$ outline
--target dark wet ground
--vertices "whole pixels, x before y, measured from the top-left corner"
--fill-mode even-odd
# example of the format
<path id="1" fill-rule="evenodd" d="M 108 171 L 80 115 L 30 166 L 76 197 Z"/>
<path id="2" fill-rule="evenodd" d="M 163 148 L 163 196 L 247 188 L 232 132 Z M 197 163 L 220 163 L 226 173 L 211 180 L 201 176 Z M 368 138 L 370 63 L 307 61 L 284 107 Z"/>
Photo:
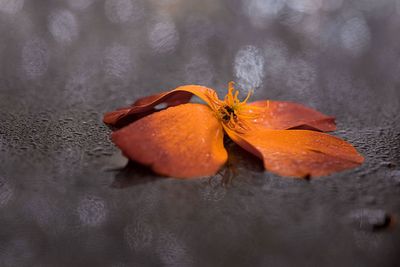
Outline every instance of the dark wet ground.
<path id="1" fill-rule="evenodd" d="M 20 0 L 8 0 L 0 3 L 0 266 L 336 266 L 399 266 L 400 256 L 400 115 L 400 45 L 398 34 L 400 23 L 400 5 L 394 1 L 323 1 L 319 0 L 297 1 L 199 1 L 81 0 L 32 2 Z M 334 134 L 351 142 L 366 158 L 366 162 L 358 169 L 308 181 L 282 178 L 264 171 L 259 161 L 231 143 L 227 143 L 231 166 L 210 179 L 187 181 L 161 178 L 133 163 L 124 168 L 126 162 L 109 140 L 110 130 L 101 123 L 102 113 L 132 102 L 137 97 L 173 88 L 186 83 L 199 83 L 224 92 L 228 80 L 235 80 L 244 95 L 247 88 L 255 88 L 254 100 L 266 98 L 300 102 L 337 117 L 339 129 Z M 227 186 L 220 185 L 229 173 L 234 173 L 233 182 Z"/>

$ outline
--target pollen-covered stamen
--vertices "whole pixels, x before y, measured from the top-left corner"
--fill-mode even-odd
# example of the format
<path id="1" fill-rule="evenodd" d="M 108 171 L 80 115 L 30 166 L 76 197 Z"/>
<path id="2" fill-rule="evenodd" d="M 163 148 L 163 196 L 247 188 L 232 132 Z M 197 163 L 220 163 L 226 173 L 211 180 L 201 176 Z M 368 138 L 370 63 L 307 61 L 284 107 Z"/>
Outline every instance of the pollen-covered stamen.
<path id="1" fill-rule="evenodd" d="M 255 106 L 246 104 L 253 92 L 250 90 L 246 97 L 243 101 L 240 101 L 239 96 L 239 91 L 234 89 L 234 83 L 230 82 L 228 86 L 228 92 L 223 101 L 219 99 L 215 92 L 211 92 L 207 95 L 208 99 L 208 103 L 212 110 L 214 110 L 218 118 L 224 125 L 232 130 L 239 132 L 245 132 L 251 129 L 253 121 L 258 118 L 261 114 L 265 107 Z"/>
<path id="2" fill-rule="evenodd" d="M 220 115 L 221 116 L 219 116 L 222 121 L 226 123 L 232 120 L 236 120 L 237 119 L 237 115 L 235 114 L 235 110 L 229 106 L 225 105 L 226 106 L 220 107 L 218 111 Z"/>
<path id="3" fill-rule="evenodd" d="M 252 121 L 257 118 L 260 114 L 260 108 L 248 105 L 247 102 L 251 95 L 252 95 L 252 91 L 249 92 L 244 100 L 240 102 L 239 95 L 239 91 L 234 89 L 234 83 L 230 81 L 228 88 L 228 92 L 224 99 L 224 101 L 220 101 L 218 108 L 218 116 L 227 128 L 240 132 L 244 132 L 250 130 L 252 126 Z"/>

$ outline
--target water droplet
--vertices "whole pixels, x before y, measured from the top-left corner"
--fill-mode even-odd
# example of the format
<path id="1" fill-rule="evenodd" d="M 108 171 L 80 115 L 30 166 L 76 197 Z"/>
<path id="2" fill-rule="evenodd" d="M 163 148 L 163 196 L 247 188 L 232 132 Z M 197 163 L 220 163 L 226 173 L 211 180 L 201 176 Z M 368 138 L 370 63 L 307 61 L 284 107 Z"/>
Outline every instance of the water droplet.
<path id="1" fill-rule="evenodd" d="M 167 103 L 161 103 L 159 104 L 155 106 L 154 105 L 154 109 L 159 110 L 165 109 L 168 105 Z"/>
<path id="2" fill-rule="evenodd" d="M 397 166 L 396 165 L 394 162 L 388 161 L 382 161 L 381 163 L 380 161 L 380 166 L 389 168 L 393 168 Z"/>

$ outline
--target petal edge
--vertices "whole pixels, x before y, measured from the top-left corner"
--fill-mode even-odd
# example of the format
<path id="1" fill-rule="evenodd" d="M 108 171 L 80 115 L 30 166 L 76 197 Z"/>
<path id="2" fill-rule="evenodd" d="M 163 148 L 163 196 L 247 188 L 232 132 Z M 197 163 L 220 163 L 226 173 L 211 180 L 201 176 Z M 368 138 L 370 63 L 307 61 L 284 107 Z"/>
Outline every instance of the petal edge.
<path id="1" fill-rule="evenodd" d="M 223 145 L 223 130 L 221 125 L 210 108 L 205 105 L 189 103 L 173 107 L 167 109 L 147 116 L 117 131 L 112 134 L 112 140 L 130 159 L 151 167 L 157 173 L 168 176 L 173 176 L 179 178 L 188 178 L 212 175 L 216 173 L 227 160 L 227 153 Z"/>
<path id="2" fill-rule="evenodd" d="M 364 159 L 356 150 L 352 145 L 341 139 L 330 135 L 319 132 L 303 130 L 270 130 L 260 129 L 244 134 L 239 134 L 225 129 L 233 141 L 245 149 L 259 157 L 263 160 L 265 168 L 270 171 L 282 176 L 295 177 L 301 178 L 308 177 L 325 176 L 337 172 L 357 167 L 363 163 Z"/>
<path id="3" fill-rule="evenodd" d="M 114 127 L 120 128 L 143 117 L 158 111 L 160 111 L 154 107 L 163 103 L 166 104 L 165 108 L 187 103 L 188 103 L 194 94 L 203 100 L 208 104 L 211 97 L 215 95 L 215 90 L 199 85 L 185 85 L 170 91 L 158 94 L 147 96 L 136 100 L 132 106 L 118 109 L 114 111 L 105 113 L 103 118 L 103 122 Z"/>
<path id="4" fill-rule="evenodd" d="M 265 111 L 261 114 L 263 115 L 255 121 L 256 124 L 267 129 L 281 130 L 290 129 L 301 129 L 314 130 L 326 132 L 336 130 L 335 118 L 324 114 L 318 111 L 303 105 L 296 103 L 284 101 L 273 101 L 258 101 L 248 104 L 260 107 L 265 107 Z"/>

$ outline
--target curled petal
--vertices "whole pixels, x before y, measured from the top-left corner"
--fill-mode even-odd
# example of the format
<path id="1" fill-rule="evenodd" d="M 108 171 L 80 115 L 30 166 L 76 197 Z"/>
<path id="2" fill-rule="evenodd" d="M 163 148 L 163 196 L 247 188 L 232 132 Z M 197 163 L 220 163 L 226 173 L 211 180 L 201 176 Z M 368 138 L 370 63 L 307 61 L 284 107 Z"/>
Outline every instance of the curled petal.
<path id="1" fill-rule="evenodd" d="M 105 114 L 103 120 L 107 125 L 118 127 L 122 127 L 128 124 L 152 113 L 159 110 L 155 107 L 162 104 L 165 108 L 182 104 L 188 103 L 193 95 L 196 95 L 208 104 L 209 104 L 212 98 L 216 97 L 215 91 L 209 88 L 197 85 L 186 85 L 177 88 L 171 91 L 166 92 L 145 97 L 138 100 L 130 107 L 122 108 Z"/>
<path id="2" fill-rule="evenodd" d="M 137 99 L 131 106 L 131 107 L 140 106 L 145 106 L 150 105 L 156 101 L 160 99 L 164 100 L 160 103 L 165 103 L 167 107 L 168 106 L 173 106 L 181 104 L 188 103 L 193 95 L 192 93 L 183 91 L 182 91 L 171 94 L 170 92 L 166 92 L 152 95 Z"/>
<path id="3" fill-rule="evenodd" d="M 302 130 L 274 130 L 258 129 L 244 134 L 240 134 L 225 128 L 231 139 L 245 149 L 259 157 L 263 160 L 266 169 L 282 176 L 301 177 L 305 177 L 322 176 L 357 167 L 365 160 L 356 150 L 352 145 L 341 139 L 324 133 L 314 131 Z"/>
<path id="4" fill-rule="evenodd" d="M 249 104 L 253 106 L 263 107 L 261 114 L 255 122 L 258 125 L 266 128 L 267 129 L 281 130 L 288 129 L 299 129 L 323 131 L 324 132 L 336 130 L 335 118 L 323 114 L 311 108 L 296 103 L 277 101 L 257 101 Z"/>
<path id="5" fill-rule="evenodd" d="M 227 160 L 227 153 L 223 145 L 223 130 L 221 125 L 210 108 L 205 105 L 200 104 L 188 103 L 169 108 L 152 114 L 141 119 L 117 131 L 112 134 L 112 140 L 123 152 L 130 159 L 151 167 L 157 173 L 168 176 L 172 176 L 180 178 L 187 178 L 212 175 L 216 173 L 219 169 Z"/>

